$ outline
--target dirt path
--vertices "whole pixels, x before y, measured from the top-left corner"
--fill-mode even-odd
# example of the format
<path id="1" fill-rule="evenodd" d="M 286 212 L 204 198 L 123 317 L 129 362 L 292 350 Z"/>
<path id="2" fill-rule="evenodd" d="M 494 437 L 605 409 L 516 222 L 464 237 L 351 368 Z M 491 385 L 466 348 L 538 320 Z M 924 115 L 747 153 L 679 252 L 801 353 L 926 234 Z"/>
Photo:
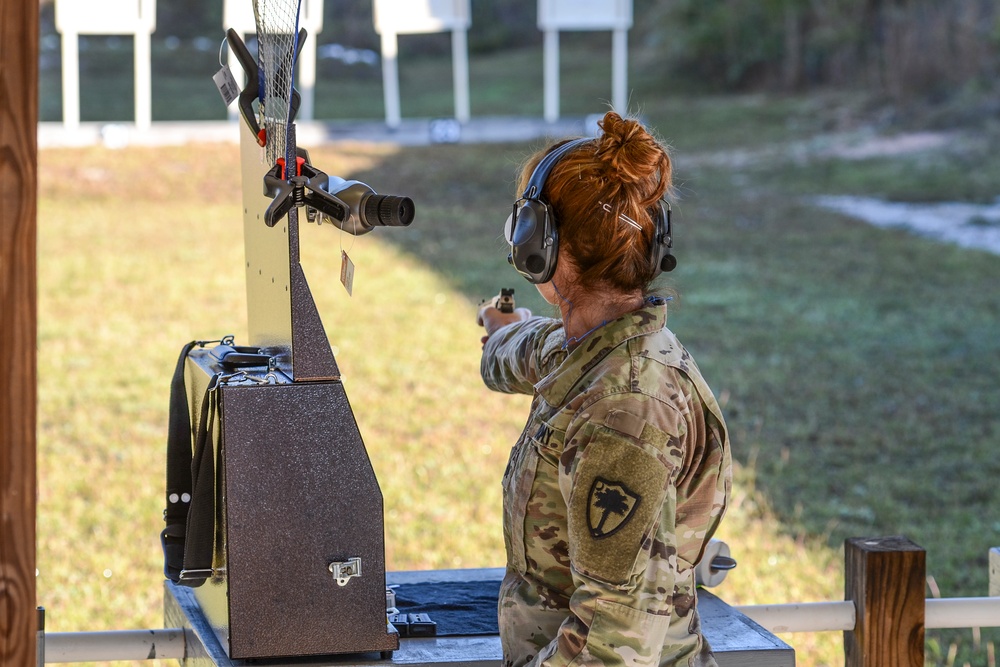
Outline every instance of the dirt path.
<path id="1" fill-rule="evenodd" d="M 890 201 L 871 197 L 849 196 L 821 196 L 810 199 L 814 205 L 834 210 L 877 226 L 904 228 L 916 234 L 965 247 L 1000 254 L 1000 184 L 997 199 L 994 203 L 984 205 L 958 201 L 921 204 Z M 757 148 L 679 156 L 678 163 L 682 166 L 711 166 L 738 169 L 767 160 L 800 160 L 831 158 L 849 160 L 861 160 L 882 157 L 899 157 L 917 153 L 943 149 L 960 137 L 954 132 L 914 132 L 888 136 L 879 136 L 873 133 L 857 133 L 816 136 L 808 140 Z"/>

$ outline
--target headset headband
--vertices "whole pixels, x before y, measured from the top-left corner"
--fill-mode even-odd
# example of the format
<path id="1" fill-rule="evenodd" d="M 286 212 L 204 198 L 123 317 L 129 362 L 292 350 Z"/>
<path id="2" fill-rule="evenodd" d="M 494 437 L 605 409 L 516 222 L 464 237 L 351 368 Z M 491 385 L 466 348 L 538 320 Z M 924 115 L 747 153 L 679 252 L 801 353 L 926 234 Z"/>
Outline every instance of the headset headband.
<path id="1" fill-rule="evenodd" d="M 535 168 L 521 197 L 523 199 L 539 199 L 549 173 L 564 155 L 583 143 L 589 142 L 590 138 L 579 138 L 567 142 L 545 155 Z"/>

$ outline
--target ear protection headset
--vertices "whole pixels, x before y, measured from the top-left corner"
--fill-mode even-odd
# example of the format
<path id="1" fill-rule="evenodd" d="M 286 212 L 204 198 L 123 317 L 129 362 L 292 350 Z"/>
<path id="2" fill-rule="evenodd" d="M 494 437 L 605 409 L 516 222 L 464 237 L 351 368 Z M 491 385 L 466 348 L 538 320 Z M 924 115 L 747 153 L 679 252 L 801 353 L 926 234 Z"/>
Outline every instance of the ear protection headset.
<path id="1" fill-rule="evenodd" d="M 550 281 L 555 271 L 558 253 L 558 229 L 551 206 L 540 198 L 546 180 L 550 172 L 562 157 L 580 145 L 592 139 L 580 138 L 563 144 L 543 157 L 533 171 L 521 196 L 514 204 L 512 212 L 506 223 L 505 236 L 511 247 L 508 260 L 520 274 L 533 284 L 540 284 Z M 671 253 L 672 242 L 669 204 L 661 199 L 655 217 L 655 234 L 651 245 L 649 261 L 654 278 L 662 272 L 674 270 L 677 261 Z"/>

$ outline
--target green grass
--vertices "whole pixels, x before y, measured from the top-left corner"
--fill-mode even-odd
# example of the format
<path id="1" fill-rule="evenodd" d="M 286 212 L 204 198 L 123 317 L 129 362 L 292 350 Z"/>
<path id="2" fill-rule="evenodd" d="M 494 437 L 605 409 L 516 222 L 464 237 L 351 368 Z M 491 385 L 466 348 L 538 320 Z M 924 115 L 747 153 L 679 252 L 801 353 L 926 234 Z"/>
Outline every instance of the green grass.
<path id="1" fill-rule="evenodd" d="M 927 549 L 928 571 L 945 597 L 986 595 L 988 548 L 1000 545 L 997 362 L 1000 357 L 1000 258 L 866 225 L 810 206 L 803 199 L 813 194 L 869 194 L 914 201 L 955 197 L 988 201 L 1000 170 L 997 134 L 988 130 L 932 153 L 850 162 L 792 149 L 855 121 L 866 102 L 855 97 L 687 97 L 648 94 L 634 101 L 676 150 L 680 196 L 674 207 L 679 268 L 667 281 L 680 293 L 669 323 L 694 354 L 727 413 L 738 467 L 734 503 L 721 532 L 741 564 L 716 592 L 732 604 L 832 600 L 843 596 L 842 543 L 846 537 L 903 533 Z M 47 150 L 40 155 L 39 246 L 39 603 L 48 609 L 50 631 L 162 626 L 160 530 L 168 384 L 178 350 L 185 341 L 231 333 L 246 339 L 236 147 L 212 146 L 196 155 L 190 148 Z M 314 163 L 329 173 L 366 181 L 377 190 L 414 196 L 417 222 L 354 239 L 331 228 L 304 227 L 302 258 L 385 497 L 390 570 L 502 565 L 499 479 L 528 407 L 526 398 L 493 395 L 481 386 L 475 304 L 502 286 L 515 286 L 519 303 L 545 313 L 542 301 L 507 266 L 499 230 L 509 206 L 516 166 L 536 145 L 412 147 L 352 144 L 309 148 Z M 968 631 L 928 632 L 928 665 L 986 665 L 986 644 L 998 642 L 997 630 L 984 630 L 978 641 Z M 802 665 L 842 665 L 839 633 L 787 635 Z M 349 299 L 338 280 L 340 248 L 348 249 L 357 267 L 354 296 Z M 513 97 L 518 87 L 494 68 L 489 108 Z M 451 103 L 428 94 L 426 113 L 446 113 Z M 450 72 L 450 63 L 428 62 L 426 72 Z M 420 62 L 400 74 L 419 81 Z"/>

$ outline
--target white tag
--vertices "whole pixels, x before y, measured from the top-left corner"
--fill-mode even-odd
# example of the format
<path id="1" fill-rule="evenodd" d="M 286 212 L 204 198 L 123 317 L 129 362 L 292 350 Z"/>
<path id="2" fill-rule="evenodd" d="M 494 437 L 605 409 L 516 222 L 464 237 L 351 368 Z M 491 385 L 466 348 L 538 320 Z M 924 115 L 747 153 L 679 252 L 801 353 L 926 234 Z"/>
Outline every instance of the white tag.
<path id="1" fill-rule="evenodd" d="M 355 268 L 353 263 L 345 251 L 342 251 L 342 261 L 340 277 L 341 282 L 345 287 L 349 295 L 352 295 Z"/>
<path id="2" fill-rule="evenodd" d="M 226 107 L 230 106 L 234 100 L 236 100 L 240 93 L 239 87 L 228 66 L 224 66 L 212 77 L 225 103 Z"/>

